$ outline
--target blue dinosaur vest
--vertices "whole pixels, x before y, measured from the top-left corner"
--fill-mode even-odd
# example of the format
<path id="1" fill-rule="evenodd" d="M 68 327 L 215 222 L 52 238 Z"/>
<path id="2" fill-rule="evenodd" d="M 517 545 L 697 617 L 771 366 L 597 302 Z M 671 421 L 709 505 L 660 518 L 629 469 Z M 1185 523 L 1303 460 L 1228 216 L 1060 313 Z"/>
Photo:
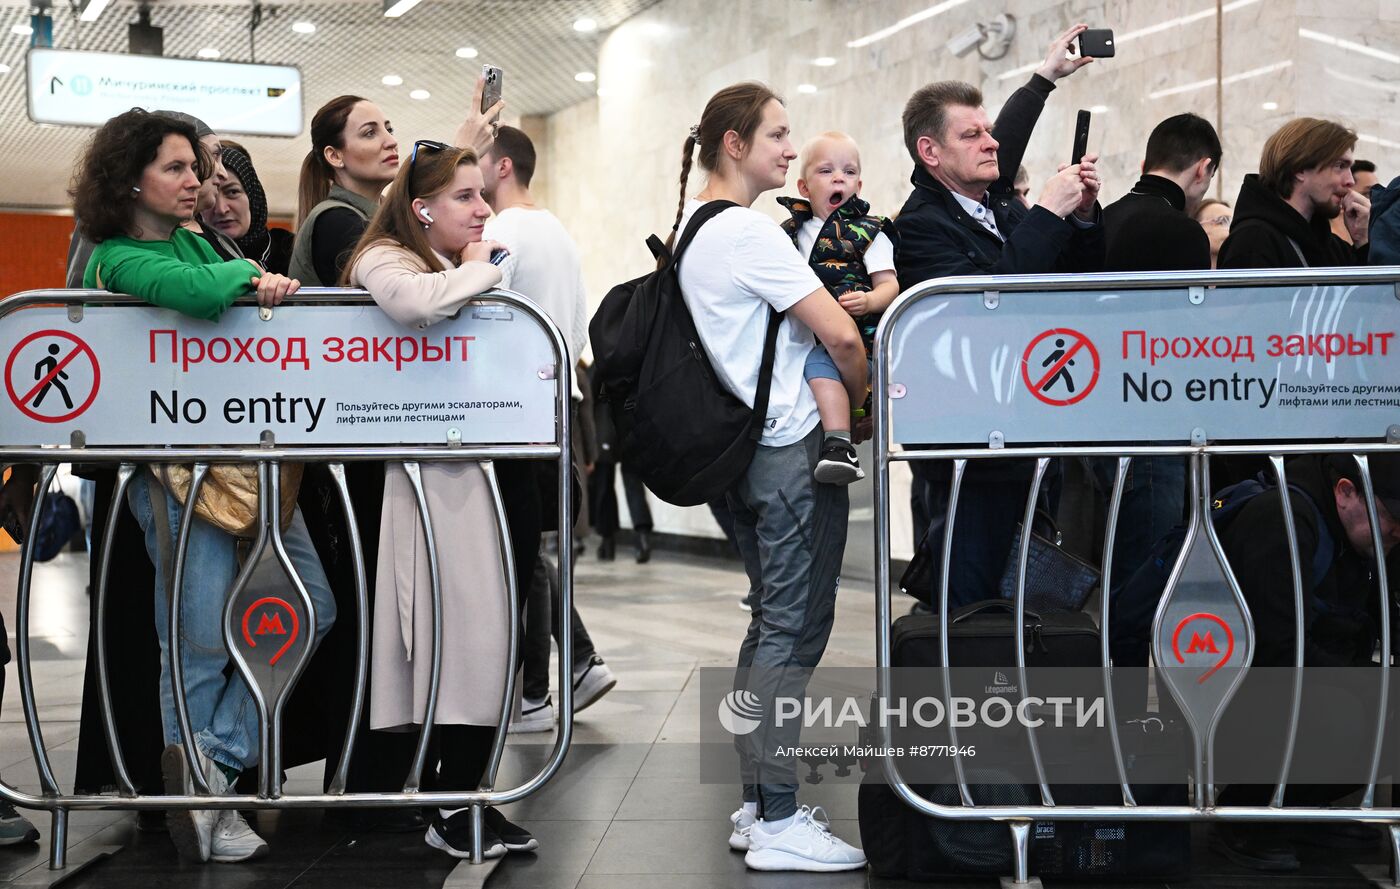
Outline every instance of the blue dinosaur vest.
<path id="1" fill-rule="evenodd" d="M 818 235 L 809 258 L 809 263 L 828 290 L 836 297 L 852 292 L 869 292 L 874 285 L 862 259 L 877 235 L 883 232 L 897 249 L 898 238 L 892 221 L 885 217 L 869 215 L 869 204 L 858 197 L 852 197 L 835 210 L 826 220 Z M 804 199 L 781 197 L 777 201 L 792 215 L 780 224 L 798 247 L 798 231 L 814 216 L 810 203 Z M 871 352 L 880 313 L 870 313 L 855 320 L 868 353 Z"/>

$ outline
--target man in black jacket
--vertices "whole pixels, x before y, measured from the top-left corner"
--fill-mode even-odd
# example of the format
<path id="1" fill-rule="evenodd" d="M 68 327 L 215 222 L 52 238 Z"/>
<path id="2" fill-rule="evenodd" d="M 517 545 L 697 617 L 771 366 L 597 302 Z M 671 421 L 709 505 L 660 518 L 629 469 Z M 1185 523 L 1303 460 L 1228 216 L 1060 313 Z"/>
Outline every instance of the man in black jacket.
<path id="1" fill-rule="evenodd" d="M 1234 211 L 1231 233 L 1219 251 L 1218 268 L 1287 268 L 1358 265 L 1366 263 L 1370 206 L 1368 199 L 1352 190 L 1354 179 L 1351 170 L 1356 133 L 1334 122 L 1301 117 L 1286 124 L 1268 138 L 1262 150 L 1258 173 L 1246 175 Z M 1330 221 L 1341 213 L 1352 238 L 1351 246 L 1330 231 Z"/>
<path id="2" fill-rule="evenodd" d="M 1221 142 L 1210 123 L 1195 114 L 1183 113 L 1158 123 L 1147 140 L 1142 176 L 1129 193 L 1103 210 L 1107 243 L 1105 271 L 1210 270 L 1211 264 L 1210 238 L 1193 217 L 1213 178 L 1222 156 Z M 1181 521 L 1185 503 L 1186 461 L 1180 457 L 1134 457 L 1123 497 L 1113 554 L 1114 577 L 1120 583 L 1127 580 L 1148 555 L 1153 544 Z M 1095 460 L 1095 470 L 1105 491 L 1111 488 L 1117 460 Z"/>
<path id="3" fill-rule="evenodd" d="M 1195 212 L 1211 184 L 1222 155 L 1220 139 L 1209 122 L 1195 114 L 1185 113 L 1168 118 L 1157 125 L 1148 138 L 1143 165 L 1144 173 L 1128 194 L 1104 209 L 1104 227 L 1107 241 L 1105 271 L 1206 270 L 1210 268 L 1209 239 L 1201 225 L 1194 220 Z"/>
<path id="4" fill-rule="evenodd" d="M 993 127 L 987 116 L 979 89 L 953 80 L 931 84 L 916 91 L 905 106 L 903 121 L 905 144 L 914 162 L 913 190 L 896 219 L 901 245 L 896 269 L 902 289 L 930 279 L 954 275 L 1047 273 L 1057 271 L 1101 271 L 1104 243 L 1096 201 L 1100 184 L 1092 153 L 1078 167 L 1066 167 L 1049 180 L 1035 204 L 1029 208 L 1016 198 L 1013 181 L 1031 134 L 1055 81 L 1094 60 L 1065 58 L 1068 45 L 1086 26 L 1077 25 L 1056 38 L 1043 65 L 1004 104 Z"/>
<path id="5" fill-rule="evenodd" d="M 1287 462 L 1290 505 L 1297 534 L 1299 561 L 1308 574 L 1319 546 L 1331 547 L 1332 563 L 1322 578 L 1304 578 L 1305 602 L 1312 609 L 1305 638 L 1304 659 L 1306 666 L 1339 667 L 1371 664 L 1375 642 L 1379 637 L 1376 614 L 1375 567 L 1377 559 L 1358 467 L 1350 456 L 1302 456 Z M 1256 646 L 1252 664 L 1257 667 L 1293 666 L 1295 642 L 1293 584 L 1280 491 L 1275 487 L 1250 500 L 1218 536 L 1248 604 L 1255 629 Z M 1382 545 L 1387 554 L 1400 540 L 1400 456 L 1374 455 L 1369 459 L 1381 528 Z"/>
<path id="6" fill-rule="evenodd" d="M 914 162 L 913 191 L 895 220 L 901 247 L 895 263 L 901 290 L 938 277 L 981 274 L 1017 274 L 1102 270 L 1105 243 L 1097 200 L 1100 184 L 1093 154 L 1086 155 L 1081 165 L 1067 166 L 1050 179 L 1030 208 L 1015 195 L 1014 179 L 1033 129 L 1055 81 L 1092 62 L 1093 58 L 1068 59 L 1068 46 L 1087 25 L 1071 27 L 1052 42 L 1045 61 L 1027 83 L 1006 100 L 993 127 L 983 106 L 981 92 L 969 84 L 952 81 L 931 84 L 916 91 L 904 108 L 903 127 L 906 146 Z M 1029 470 L 1022 460 L 1012 466 L 976 466 L 968 472 L 960 495 L 953 546 L 949 596 L 952 607 L 995 596 L 1019 517 L 1022 513 Z M 948 485 L 947 465 L 914 461 L 916 492 L 921 486 L 928 515 L 935 520 L 935 535 Z"/>
<path id="7" fill-rule="evenodd" d="M 1286 496 L 1296 532 L 1298 562 L 1303 573 L 1304 615 L 1303 661 L 1306 668 L 1355 667 L 1370 675 L 1383 614 L 1379 606 L 1377 563 L 1400 544 L 1400 455 L 1373 455 L 1369 458 L 1382 551 L 1377 554 L 1358 465 L 1347 455 L 1312 455 L 1291 459 L 1287 465 L 1288 491 L 1269 489 L 1246 503 L 1218 536 L 1250 610 L 1255 642 L 1251 672 L 1222 724 L 1219 773 L 1224 779 L 1264 762 L 1272 775 L 1287 737 L 1291 692 L 1276 669 L 1295 665 L 1295 601 L 1287 529 L 1280 501 Z M 1375 702 L 1355 693 L 1356 680 L 1339 680 L 1340 671 L 1318 672 L 1306 672 L 1294 765 L 1369 761 Z M 1212 847 L 1235 863 L 1263 871 L 1290 871 L 1299 867 L 1290 832 L 1261 825 L 1218 826 Z M 1327 807 L 1356 788 L 1348 785 L 1295 782 L 1286 789 L 1290 805 Z M 1313 841 L 1340 849 L 1375 843 L 1375 834 L 1307 825 Z M 1232 784 L 1221 798 L 1221 805 L 1266 805 L 1275 788 L 1268 784 Z M 1331 562 L 1321 578 L 1311 576 L 1318 551 L 1331 553 Z M 1391 590 L 1398 588 L 1396 578 L 1389 578 Z"/>

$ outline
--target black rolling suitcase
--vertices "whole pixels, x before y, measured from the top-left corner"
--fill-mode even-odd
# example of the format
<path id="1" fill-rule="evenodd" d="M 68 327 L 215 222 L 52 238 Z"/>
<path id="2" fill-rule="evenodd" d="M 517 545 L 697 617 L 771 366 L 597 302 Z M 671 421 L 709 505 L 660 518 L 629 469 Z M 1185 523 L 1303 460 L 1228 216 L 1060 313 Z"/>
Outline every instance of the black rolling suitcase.
<path id="1" fill-rule="evenodd" d="M 858 813 L 862 842 L 874 875 L 922 882 L 967 875 L 1011 875 L 1013 858 L 1009 828 L 1004 823 L 931 818 L 909 807 L 886 782 L 880 760 L 869 766 L 859 792 Z M 1189 824 L 1105 821 L 1036 821 L 1031 828 L 1031 873 L 1081 880 L 1151 877 L 1162 879 L 1186 877 L 1190 870 Z M 990 693 L 1015 683 L 1014 604 L 998 599 L 974 603 L 952 613 L 949 628 L 949 660 L 957 675 L 987 673 Z M 1028 672 L 1050 667 L 1098 668 L 1101 662 L 1099 634 L 1092 617 L 1079 611 L 1039 615 L 1027 612 L 1024 634 Z M 1184 736 L 1178 726 L 1151 719 L 1119 732 L 1128 762 L 1167 756 L 1183 764 L 1181 785 L 1132 785 L 1138 804 L 1182 804 L 1186 803 Z M 942 689 L 900 688 L 922 675 L 897 668 L 941 666 L 938 616 L 912 615 L 895 620 L 892 640 L 896 695 L 940 694 Z M 971 796 L 977 805 L 1040 805 L 1040 789 L 987 756 L 962 760 Z M 1117 784 L 1053 784 L 1057 751 L 1085 742 L 1099 749 L 1105 732 L 1079 743 L 1073 733 L 1039 731 L 1038 738 L 1055 802 L 1060 805 L 1122 804 Z M 932 802 L 958 806 L 961 796 L 955 783 L 911 783 L 911 787 Z M 976 733 L 959 731 L 958 743 L 967 745 Z M 1103 761 L 1104 772 L 1112 774 L 1111 751 Z M 966 678 L 960 691 L 955 679 L 954 695 L 968 693 Z M 900 731 L 892 732 L 891 744 L 901 745 Z M 935 743 L 949 743 L 947 731 Z M 1031 683 L 1037 695 L 1048 691 Z M 1020 753 L 1029 760 L 1028 747 Z"/>

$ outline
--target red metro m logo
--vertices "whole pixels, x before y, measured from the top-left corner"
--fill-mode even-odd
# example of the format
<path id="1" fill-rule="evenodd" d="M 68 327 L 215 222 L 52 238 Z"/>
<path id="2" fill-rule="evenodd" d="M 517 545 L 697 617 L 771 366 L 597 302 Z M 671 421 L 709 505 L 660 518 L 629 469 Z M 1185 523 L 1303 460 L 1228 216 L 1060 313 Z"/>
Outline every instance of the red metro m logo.
<path id="1" fill-rule="evenodd" d="M 1206 628 L 1203 633 L 1199 627 L 1192 630 L 1184 652 L 1181 647 L 1181 638 L 1186 627 L 1196 621 L 1208 621 L 1216 625 L 1223 632 L 1226 645 L 1225 652 L 1197 680 L 1198 684 L 1202 684 L 1228 662 L 1233 653 L 1234 643 L 1233 634 L 1228 624 L 1219 616 L 1209 613 L 1195 613 L 1184 618 L 1177 624 L 1172 637 L 1172 651 L 1178 663 L 1184 665 L 1186 661 L 1185 655 L 1220 655 L 1213 628 Z"/>
<path id="2" fill-rule="evenodd" d="M 1219 654 L 1218 649 L 1215 644 L 1214 637 L 1211 631 L 1207 631 L 1203 639 L 1199 633 L 1193 632 L 1186 649 L 1186 653 L 1202 653 L 1206 652 L 1214 654 Z"/>
<path id="3" fill-rule="evenodd" d="M 299 620 L 296 612 L 288 602 L 276 597 L 265 597 L 256 601 L 245 610 L 241 625 L 243 638 L 250 648 L 256 648 L 258 644 L 254 637 L 275 637 L 262 641 L 282 642 L 268 662 L 268 666 L 275 666 L 281 658 L 297 639 L 299 632 Z M 254 614 L 259 614 L 255 630 L 250 632 L 250 624 Z M 291 630 L 286 629 L 287 624 L 282 620 L 285 613 Z"/>

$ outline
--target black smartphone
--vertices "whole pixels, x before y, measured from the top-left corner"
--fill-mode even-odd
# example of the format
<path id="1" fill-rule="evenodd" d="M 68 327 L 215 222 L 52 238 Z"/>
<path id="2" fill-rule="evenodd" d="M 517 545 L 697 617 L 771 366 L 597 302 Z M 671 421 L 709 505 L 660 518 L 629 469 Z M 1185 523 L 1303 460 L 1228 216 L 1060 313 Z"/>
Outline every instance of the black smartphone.
<path id="1" fill-rule="evenodd" d="M 501 68 L 489 65 L 482 65 L 482 75 L 485 81 L 482 97 L 480 112 L 484 114 L 502 98 L 503 92 L 503 72 Z"/>
<path id="2" fill-rule="evenodd" d="M 1112 29 L 1089 29 L 1082 32 L 1078 38 L 1078 52 L 1081 57 L 1110 58 L 1115 56 L 1114 36 Z"/>
<path id="3" fill-rule="evenodd" d="M 1079 164 L 1087 152 L 1091 115 L 1090 111 L 1081 109 L 1077 115 L 1071 164 Z"/>
<path id="4" fill-rule="evenodd" d="M 509 251 L 502 248 L 498 248 L 493 250 L 488 260 L 494 265 L 500 266 L 509 255 Z"/>

